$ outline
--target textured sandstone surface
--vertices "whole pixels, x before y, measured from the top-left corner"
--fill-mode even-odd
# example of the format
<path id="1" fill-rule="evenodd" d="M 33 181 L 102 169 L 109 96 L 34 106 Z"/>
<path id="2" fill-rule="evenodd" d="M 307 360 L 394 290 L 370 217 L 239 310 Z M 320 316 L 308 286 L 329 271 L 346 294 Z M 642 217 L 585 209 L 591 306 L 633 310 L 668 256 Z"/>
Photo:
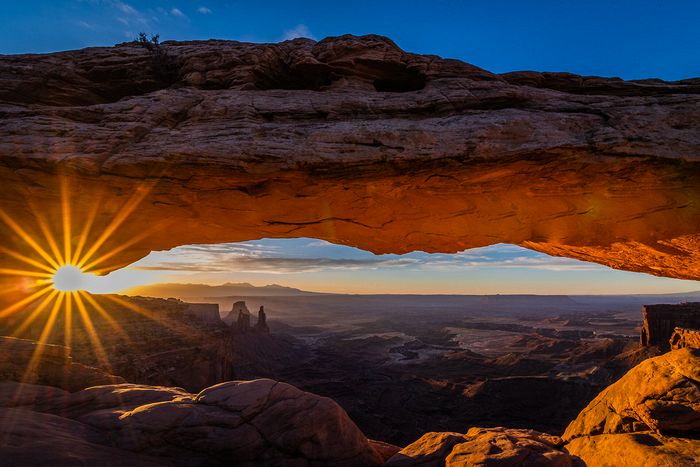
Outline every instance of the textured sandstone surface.
<path id="1" fill-rule="evenodd" d="M 645 361 L 632 369 L 621 379 L 607 388 L 589 404 L 567 428 L 563 436 L 568 452 L 583 459 L 589 465 L 650 465 L 693 465 L 700 462 L 700 376 L 700 349 L 682 348 Z"/>
<path id="2" fill-rule="evenodd" d="M 131 465 L 135 466 L 216 465 L 372 466 L 383 464 L 382 458 L 342 409 L 332 400 L 301 391 L 285 383 L 262 379 L 243 382 L 227 382 L 207 389 L 195 396 L 180 389 L 126 384 L 94 387 L 71 394 L 50 394 L 51 388 L 10 383 L 0 386 L 0 438 L 7 441 L 0 444 L 0 457 L 20 465 Z M 45 396 L 40 403 L 18 404 L 17 399 L 2 397 L 6 392 L 36 394 L 42 391 Z M 43 449 L 53 444 L 57 449 Z"/>
<path id="3" fill-rule="evenodd" d="M 405 466 L 454 467 L 481 466 L 520 466 L 533 467 L 537 466 L 568 467 L 573 464 L 569 455 L 560 449 L 561 438 L 532 430 L 499 428 L 470 428 L 466 434 L 452 433 L 428 433 L 390 458 L 385 465 L 395 467 Z"/>
<path id="4" fill-rule="evenodd" d="M 666 436 L 651 432 L 640 432 L 609 435 L 587 436 L 575 439 L 566 445 L 567 451 L 576 458 L 583 460 L 587 467 L 601 467 L 618 466 L 622 467 L 653 466 L 675 467 L 680 466 L 693 466 L 700 465 L 700 440 L 695 439 Z"/>
<path id="5" fill-rule="evenodd" d="M 671 349 L 678 349 L 686 347 L 700 349 L 700 329 L 689 329 L 676 327 L 669 341 Z"/>
<path id="6" fill-rule="evenodd" d="M 272 45 L 221 41 L 164 43 L 167 63 L 154 59 L 149 51 L 133 43 L 52 54 L 0 56 L 0 209 L 34 235 L 43 238 L 33 212 L 42 212 L 56 235 L 60 230 L 59 176 L 64 175 L 70 187 L 74 244 L 78 242 L 79 226 L 92 225 L 89 245 L 125 206 L 130 213 L 101 247 L 102 253 L 121 247 L 99 266 L 110 270 L 134 261 L 151 251 L 192 243 L 215 243 L 267 237 L 315 237 L 380 253 L 417 251 L 450 252 L 502 242 L 633 271 L 699 280 L 700 274 L 700 80 L 631 82 L 558 73 L 521 72 L 497 75 L 463 62 L 404 52 L 387 38 L 343 36 L 315 42 L 304 38 Z M 25 253 L 31 250 L 9 229 L 0 229 L 0 244 Z M 15 257 L 2 256 L 3 264 L 14 265 Z"/>

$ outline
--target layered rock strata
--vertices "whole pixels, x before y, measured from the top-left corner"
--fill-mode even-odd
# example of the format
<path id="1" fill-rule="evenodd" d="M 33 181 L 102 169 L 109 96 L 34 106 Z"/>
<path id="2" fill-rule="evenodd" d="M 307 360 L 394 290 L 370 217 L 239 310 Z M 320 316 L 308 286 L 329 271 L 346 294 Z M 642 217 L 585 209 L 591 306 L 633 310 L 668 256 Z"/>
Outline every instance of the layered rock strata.
<path id="1" fill-rule="evenodd" d="M 640 333 L 640 342 L 642 346 L 657 346 L 664 350 L 669 350 L 671 337 L 676 327 L 680 327 L 700 330 L 700 303 L 694 302 L 689 303 L 644 305 L 642 310 L 643 318 L 643 324 Z"/>
<path id="2" fill-rule="evenodd" d="M 156 56 L 168 56 L 166 73 L 152 51 L 135 43 L 50 54 L 0 56 L 0 176 L 4 182 L 0 198 L 3 222 L 11 219 L 36 238 L 43 238 L 36 214 L 49 226 L 61 226 L 61 192 L 68 198 L 73 226 L 90 223 L 89 245 L 109 226 L 111 233 L 100 246 L 101 253 L 113 252 L 100 266 L 105 272 L 135 261 L 149 252 L 185 244 L 230 242 L 267 237 L 314 237 L 379 253 L 451 252 L 498 243 L 513 243 L 550 254 L 586 260 L 625 270 L 690 279 L 700 279 L 700 81 L 622 80 L 554 73 L 521 72 L 498 75 L 459 61 L 405 52 L 390 40 L 379 36 L 341 36 L 318 41 L 298 39 L 277 44 L 255 44 L 226 41 L 164 42 Z M 0 244 L 17 252 L 37 256 L 14 229 L 0 229 Z M 2 264 L 27 266 L 3 249 Z M 77 245 L 81 232 L 75 231 L 70 238 Z"/>

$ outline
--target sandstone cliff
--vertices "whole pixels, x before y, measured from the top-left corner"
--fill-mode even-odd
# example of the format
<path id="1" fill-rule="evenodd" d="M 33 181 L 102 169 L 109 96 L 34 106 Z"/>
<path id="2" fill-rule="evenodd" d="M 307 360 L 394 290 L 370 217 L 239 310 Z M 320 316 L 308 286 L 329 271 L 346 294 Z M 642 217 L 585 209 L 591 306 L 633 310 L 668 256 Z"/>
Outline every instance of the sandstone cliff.
<path id="1" fill-rule="evenodd" d="M 693 329 L 700 329 L 700 303 L 691 302 L 689 303 L 644 305 L 642 310 L 643 318 L 643 323 L 640 335 L 640 342 L 642 346 L 657 346 L 663 350 L 670 350 L 670 340 L 676 327 L 681 327 Z"/>

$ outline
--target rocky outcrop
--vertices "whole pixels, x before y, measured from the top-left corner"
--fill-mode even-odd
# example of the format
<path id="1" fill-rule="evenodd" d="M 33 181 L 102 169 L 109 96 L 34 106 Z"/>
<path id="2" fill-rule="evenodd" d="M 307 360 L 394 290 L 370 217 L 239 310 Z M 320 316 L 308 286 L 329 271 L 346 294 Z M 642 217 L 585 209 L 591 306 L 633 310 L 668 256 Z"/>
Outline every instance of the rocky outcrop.
<path id="1" fill-rule="evenodd" d="M 0 380 L 22 381 L 26 383 L 52 386 L 70 391 L 76 391 L 90 386 L 120 383 L 125 382 L 123 378 L 109 374 L 100 369 L 74 362 L 69 348 L 60 345 L 42 344 L 29 340 L 0 336 Z"/>
<path id="2" fill-rule="evenodd" d="M 601 467 L 618 466 L 623 467 L 652 466 L 694 466 L 700 464 L 700 443 L 697 439 L 666 436 L 651 432 L 641 433 L 624 433 L 613 435 L 599 435 L 574 439 L 566 445 L 566 449 L 573 457 L 583 460 L 586 467 Z"/>
<path id="3" fill-rule="evenodd" d="M 670 345 L 669 341 L 676 327 L 685 327 L 693 329 L 700 329 L 700 303 L 690 302 L 692 303 L 670 304 L 663 304 L 647 305 L 643 306 L 643 324 L 640 334 L 640 342 L 642 346 L 657 346 L 664 350 L 669 350 Z"/>
<path id="4" fill-rule="evenodd" d="M 687 347 L 700 349 L 700 329 L 687 329 L 676 327 L 671 337 L 669 343 L 671 349 L 679 349 Z"/>
<path id="5" fill-rule="evenodd" d="M 451 252 L 497 243 L 512 243 L 554 255 L 572 257 L 627 270 L 688 279 L 700 279 L 700 179 L 700 87 L 698 80 L 625 82 L 621 80 L 548 73 L 494 74 L 463 62 L 404 52 L 389 39 L 378 36 L 342 36 L 318 41 L 298 39 L 277 44 L 256 44 L 226 41 L 164 42 L 162 49 L 176 69 L 165 78 L 154 67 L 153 52 L 134 43 L 51 54 L 0 56 L 0 175 L 3 181 L 0 210 L 30 232 L 40 232 L 31 206 L 41 206 L 50 226 L 61 222 L 60 174 L 66 175 L 73 225 L 84 225 L 99 201 L 89 240 L 94 240 L 122 212 L 130 221 L 120 222 L 99 249 L 114 252 L 100 267 L 105 272 L 138 259 L 149 252 L 185 244 L 230 242 L 266 237 L 314 237 L 379 253 L 412 251 Z M 24 254 L 37 255 L 6 227 L 0 231 L 0 244 Z M 20 267 L 22 261 L 3 252 L 0 261 L 8 268 Z M 7 285 L 21 294 L 19 279 Z"/>
<path id="6" fill-rule="evenodd" d="M 270 332 L 266 319 L 266 314 L 262 305 L 259 309 L 257 321 L 255 325 L 251 326 L 251 314 L 246 305 L 245 301 L 238 301 L 233 304 L 231 309 L 223 321 L 230 326 L 232 334 L 238 336 L 250 333 L 259 334 L 269 334 Z"/>
<path id="7" fill-rule="evenodd" d="M 226 324 L 232 327 L 236 327 L 238 322 L 242 320 L 242 316 L 250 316 L 250 312 L 246 305 L 245 301 L 238 301 L 233 303 L 232 308 L 228 313 L 223 319 Z"/>
<path id="8" fill-rule="evenodd" d="M 700 350 L 684 348 L 644 361 L 598 395 L 567 428 L 562 438 L 567 442 L 566 449 L 570 454 L 580 457 L 588 466 L 617 465 L 690 465 L 700 462 L 700 384 Z"/>
<path id="9" fill-rule="evenodd" d="M 51 324 L 51 313 L 34 314 L 36 307 L 31 306 L 14 314 L 11 319 L 0 319 L 0 334 L 15 335 L 28 339 L 40 339 L 44 327 L 50 325 L 54 330 L 45 337 L 49 344 L 62 344 L 70 342 L 70 350 L 62 346 L 62 352 L 72 356 L 74 360 L 72 368 L 83 368 L 83 365 L 103 369 L 95 371 L 116 374 L 133 383 L 184 387 L 193 393 L 218 383 L 236 378 L 234 362 L 237 358 L 230 334 L 224 325 L 193 318 L 187 312 L 189 304 L 176 300 L 108 295 L 90 295 L 90 299 L 100 308 L 90 305 L 88 320 L 74 310 L 74 317 L 62 310 Z M 92 379 L 75 390 L 92 385 L 117 383 L 125 380 Z M 41 352 L 40 364 L 47 365 L 52 354 Z M 23 372 L 30 356 L 23 361 L 17 360 L 17 371 Z M 83 379 L 65 374 L 66 382 L 79 382 Z M 32 353 L 33 342 L 27 341 L 27 355 Z M 39 383 L 62 386 L 48 380 L 35 380 Z M 64 374 L 61 367 L 56 367 L 57 375 Z M 33 319 L 31 326 L 20 325 Z M 0 373 L 3 366 L 0 360 Z"/>
<path id="10" fill-rule="evenodd" d="M 0 457 L 9 465 L 109 465 L 157 466 L 184 465 L 233 465 L 366 466 L 381 465 L 382 459 L 342 409 L 332 400 L 301 391 L 290 385 L 269 380 L 227 382 L 207 389 L 194 396 L 180 389 L 133 385 L 116 385 L 91 388 L 72 394 L 44 398 L 40 404 L 26 405 L 2 398 L 3 391 L 0 385 L 0 438 L 10 441 L 0 443 Z M 57 442 L 56 449 L 36 449 Z M 32 387 L 33 391 L 51 389 Z"/>
<path id="11" fill-rule="evenodd" d="M 428 433 L 390 458 L 385 465 L 393 467 L 414 466 L 437 467 L 486 466 L 537 466 L 568 467 L 572 466 L 572 460 L 568 454 L 561 449 L 561 438 L 531 430 L 499 428 L 471 428 L 464 434 L 443 432 L 439 433 Z"/>
<path id="12" fill-rule="evenodd" d="M 184 313 L 203 322 L 215 325 L 221 324 L 222 322 L 219 311 L 219 305 L 215 303 L 187 303 L 187 307 Z"/>
<path id="13" fill-rule="evenodd" d="M 266 314 L 263 306 L 260 306 L 258 313 L 258 319 L 253 329 L 254 332 L 259 333 L 265 334 L 269 334 L 270 330 L 266 320 Z"/>

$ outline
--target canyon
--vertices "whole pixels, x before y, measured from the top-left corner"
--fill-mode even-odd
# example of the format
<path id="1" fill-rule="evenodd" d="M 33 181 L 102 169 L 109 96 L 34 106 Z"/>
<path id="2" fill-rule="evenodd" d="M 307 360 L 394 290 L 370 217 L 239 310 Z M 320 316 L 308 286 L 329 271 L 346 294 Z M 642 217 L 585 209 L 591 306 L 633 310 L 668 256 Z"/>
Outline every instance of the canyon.
<path id="1" fill-rule="evenodd" d="M 10 465 L 72 465 L 76 462 L 139 466 L 192 465 L 399 465 L 528 465 L 624 465 L 629 459 L 688 466 L 700 460 L 697 371 L 700 366 L 700 349 L 683 348 L 660 354 L 638 345 L 637 336 L 622 337 L 609 331 L 637 328 L 621 317 L 600 325 L 596 315 L 578 312 L 571 316 L 554 317 L 546 310 L 509 320 L 489 309 L 482 317 L 468 311 L 461 324 L 454 319 L 463 309 L 442 308 L 442 320 L 410 318 L 422 338 L 403 343 L 391 329 L 406 323 L 406 313 L 346 316 L 354 331 L 335 328 L 320 336 L 318 329 L 271 320 L 272 334 L 240 331 L 235 324 L 218 327 L 180 312 L 188 306 L 175 300 L 121 297 L 123 309 L 111 306 L 108 313 L 140 342 L 118 350 L 107 332 L 99 334 L 111 361 L 118 362 L 122 353 L 132 358 L 128 365 L 106 370 L 98 359 L 91 366 L 75 362 L 90 357 L 79 326 L 74 327 L 75 351 L 58 344 L 38 344 L 32 340 L 0 337 L 0 453 Z M 215 363 L 219 357 L 202 347 L 193 355 L 170 335 L 178 322 L 190 340 L 209 343 L 224 331 L 229 335 L 228 350 L 243 357 L 227 363 L 236 375 L 209 375 L 214 379 L 245 379 L 215 384 L 195 377 L 204 370 L 191 356 Z M 458 326 L 492 333 L 467 347 L 451 345 L 440 331 Z M 286 345 L 260 352 L 275 335 L 275 327 L 289 331 L 297 327 L 300 337 L 275 337 Z M 189 391 L 172 384 L 176 375 L 152 370 L 179 366 L 181 380 L 202 385 Z M 125 303 L 151 307 L 154 316 L 135 320 Z M 542 325 L 570 327 L 574 322 L 576 333 L 538 327 Z M 312 333 L 320 343 L 306 346 L 298 341 Z M 509 348 L 487 357 L 514 336 L 519 338 Z M 579 326 L 599 327 L 594 339 Z M 126 370 L 135 383 L 111 374 Z M 39 348 L 42 355 L 41 365 L 30 363 Z M 133 371 L 148 361 L 150 372 Z M 185 359 L 175 360 L 168 354 L 184 352 Z M 280 381 L 263 376 L 275 373 Z"/>

